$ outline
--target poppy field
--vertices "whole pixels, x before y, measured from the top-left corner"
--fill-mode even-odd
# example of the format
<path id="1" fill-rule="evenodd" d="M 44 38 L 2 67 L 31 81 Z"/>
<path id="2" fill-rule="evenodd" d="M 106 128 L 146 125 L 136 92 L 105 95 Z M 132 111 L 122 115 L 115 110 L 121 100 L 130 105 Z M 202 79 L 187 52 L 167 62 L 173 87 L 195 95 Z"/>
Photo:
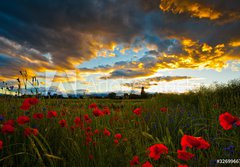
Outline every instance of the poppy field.
<path id="1" fill-rule="evenodd" d="M 103 167 L 124 167 L 128 166 L 149 167 L 160 167 L 222 166 L 218 159 L 227 159 L 232 160 L 230 166 L 238 166 L 240 162 L 240 121 L 239 117 L 240 109 L 240 103 L 239 82 L 223 86 L 219 86 L 213 89 L 207 88 L 200 89 L 199 91 L 186 94 L 160 94 L 150 99 L 140 100 L 121 100 L 99 99 L 49 99 L 32 97 L 28 98 L 4 97 L 0 97 L 0 124 L 1 128 L 0 139 L 0 166 L 57 166 L 86 167 L 90 166 Z"/>

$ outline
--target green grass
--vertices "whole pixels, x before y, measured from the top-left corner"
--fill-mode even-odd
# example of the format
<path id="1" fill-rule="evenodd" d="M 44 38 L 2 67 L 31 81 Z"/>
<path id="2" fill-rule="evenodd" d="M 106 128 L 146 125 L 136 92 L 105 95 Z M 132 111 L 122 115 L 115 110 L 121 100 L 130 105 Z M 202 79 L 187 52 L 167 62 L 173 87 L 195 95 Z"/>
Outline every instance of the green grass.
<path id="1" fill-rule="evenodd" d="M 148 160 L 155 166 L 177 166 L 179 163 L 191 166 L 215 166 L 213 161 L 217 159 L 239 159 L 240 151 L 240 127 L 234 127 L 233 129 L 226 131 L 220 126 L 218 118 L 220 114 L 227 111 L 234 115 L 239 117 L 240 111 L 240 82 L 237 80 L 225 85 L 216 85 L 209 88 L 201 88 L 200 90 L 186 94 L 162 94 L 151 99 L 143 100 L 113 100 L 91 99 L 40 99 L 40 103 L 32 107 L 27 113 L 19 109 L 23 100 L 12 97 L 0 98 L 0 114 L 4 115 L 5 120 L 14 119 L 21 115 L 27 115 L 31 117 L 33 113 L 40 112 L 46 114 L 48 110 L 54 110 L 58 112 L 58 117 L 51 119 L 45 118 L 41 120 L 35 120 L 31 118 L 31 122 L 23 126 L 15 124 L 15 133 L 5 135 L 0 132 L 0 138 L 3 142 L 3 148 L 0 152 L 0 166 L 7 166 L 79 166 L 83 167 L 94 166 L 100 167 L 117 166 L 126 167 L 134 155 L 138 155 L 142 164 Z M 177 150 L 181 148 L 180 142 L 183 134 L 202 137 L 212 145 L 208 150 L 199 150 L 191 149 L 191 152 L 195 154 L 195 157 L 187 162 L 177 159 Z M 90 125 L 93 131 L 96 129 L 102 130 L 107 127 L 111 132 L 110 138 L 101 134 L 95 135 L 92 138 L 96 145 L 91 144 L 87 146 L 85 143 L 85 131 L 78 128 L 71 132 L 70 127 L 74 125 L 73 119 L 77 116 L 82 116 L 87 113 L 93 119 Z M 157 161 L 150 159 L 146 153 L 146 149 L 156 143 L 163 143 L 169 148 L 169 155 L 164 155 Z M 112 114 L 101 117 L 94 117 L 92 110 L 87 107 L 94 101 L 101 108 L 105 106 L 109 107 Z M 38 136 L 24 137 L 23 132 L 25 127 L 37 127 L 40 133 Z M 123 137 L 129 140 L 126 142 L 120 141 L 118 145 L 113 143 L 115 133 L 121 133 Z M 141 117 L 136 116 L 132 111 L 137 107 L 141 107 L 143 112 Z M 66 119 L 68 127 L 61 128 L 58 122 L 62 119 Z M 168 107 L 168 111 L 165 113 L 160 112 L 160 107 Z M 231 145 L 235 146 L 232 152 L 224 149 Z M 93 159 L 89 159 L 89 155 L 93 155 Z M 60 116 L 62 112 L 66 115 Z"/>

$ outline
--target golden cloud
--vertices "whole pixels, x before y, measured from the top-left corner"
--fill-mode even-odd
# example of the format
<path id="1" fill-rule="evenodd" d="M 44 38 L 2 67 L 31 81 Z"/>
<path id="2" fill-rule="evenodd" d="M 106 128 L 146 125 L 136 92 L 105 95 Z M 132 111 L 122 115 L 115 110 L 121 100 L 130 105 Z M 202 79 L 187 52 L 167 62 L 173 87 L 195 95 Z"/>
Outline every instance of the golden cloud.
<path id="1" fill-rule="evenodd" d="M 240 47 L 240 40 L 235 40 L 237 41 L 233 41 L 228 44 L 232 47 Z"/>
<path id="2" fill-rule="evenodd" d="M 134 82 L 128 83 L 124 83 L 121 85 L 127 87 L 131 88 L 140 89 L 142 87 L 147 88 L 145 89 L 149 89 L 150 87 L 158 85 L 158 83 L 163 82 L 171 82 L 181 80 L 194 79 L 193 77 L 187 76 L 159 76 L 155 77 L 152 77 L 144 79 L 139 80 Z"/>
<path id="3" fill-rule="evenodd" d="M 229 44 L 219 43 L 215 45 L 210 45 L 204 42 L 199 41 L 184 37 L 179 37 L 181 38 L 177 38 L 180 44 L 181 48 L 179 52 L 173 53 L 169 53 L 164 51 L 158 50 L 151 51 L 146 53 L 146 55 L 139 59 L 131 62 L 125 61 L 115 63 L 113 66 L 106 66 L 98 67 L 91 69 L 79 69 L 86 72 L 91 73 L 100 73 L 104 74 L 100 79 L 109 79 L 126 78 L 124 79 L 133 78 L 137 78 L 148 77 L 154 74 L 158 71 L 164 69 L 176 69 L 180 68 L 199 69 L 207 68 L 210 69 L 214 69 L 220 71 L 228 66 L 228 61 L 235 60 L 240 60 L 239 53 L 236 53 L 235 47 L 229 47 Z M 231 45 L 237 46 L 233 42 Z"/>
<path id="4" fill-rule="evenodd" d="M 203 18 L 207 18 L 211 20 L 214 20 L 220 18 L 222 14 L 220 12 L 205 6 L 199 3 L 189 0 L 161 0 L 160 6 L 159 6 L 161 10 L 165 12 L 170 11 L 176 14 L 184 13 L 188 13 L 193 17 Z"/>
<path id="5" fill-rule="evenodd" d="M 216 2 L 210 2 L 198 0 L 160 0 L 160 3 L 159 8 L 164 12 L 171 12 L 175 14 L 178 14 L 185 13 L 191 16 L 191 17 L 200 18 L 200 19 L 205 18 L 211 20 L 217 20 L 221 21 L 219 23 L 223 24 L 239 20 L 240 18 L 240 12 L 236 10 L 232 10 L 232 9 L 227 7 L 223 8 L 222 9 L 223 3 L 219 1 L 220 2 L 214 1 Z"/>

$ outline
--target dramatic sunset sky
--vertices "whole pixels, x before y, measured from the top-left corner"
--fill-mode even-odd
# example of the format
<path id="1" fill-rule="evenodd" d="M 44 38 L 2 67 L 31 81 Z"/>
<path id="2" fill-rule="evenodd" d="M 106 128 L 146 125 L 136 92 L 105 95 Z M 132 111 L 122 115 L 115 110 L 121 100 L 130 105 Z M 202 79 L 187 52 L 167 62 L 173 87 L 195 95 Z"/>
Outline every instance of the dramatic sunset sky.
<path id="1" fill-rule="evenodd" d="M 102 92 L 139 90 L 139 87 L 144 86 L 148 92 L 183 92 L 201 85 L 209 85 L 215 81 L 225 83 L 232 79 L 239 78 L 240 62 L 240 0 L 6 0 L 0 2 L 0 81 L 14 81 L 19 75 L 19 70 L 27 70 L 30 75 L 37 75 L 43 87 L 50 87 L 59 86 L 59 90 L 68 92 L 75 91 Z"/>

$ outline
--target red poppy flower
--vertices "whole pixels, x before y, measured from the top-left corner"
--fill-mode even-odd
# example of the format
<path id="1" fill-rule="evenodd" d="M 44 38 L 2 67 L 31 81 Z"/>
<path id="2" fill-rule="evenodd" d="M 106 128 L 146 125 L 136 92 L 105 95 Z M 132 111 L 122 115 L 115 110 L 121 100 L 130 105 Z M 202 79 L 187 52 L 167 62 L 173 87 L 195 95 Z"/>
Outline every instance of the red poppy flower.
<path id="1" fill-rule="evenodd" d="M 38 135 L 38 129 L 33 128 L 35 129 L 33 129 L 28 127 L 29 128 L 25 128 L 24 131 L 24 136 L 28 137 L 29 136 L 32 134 L 36 136 Z"/>
<path id="2" fill-rule="evenodd" d="M 99 130 L 97 129 L 93 131 L 95 132 L 93 133 L 98 134 L 99 132 Z"/>
<path id="3" fill-rule="evenodd" d="M 94 160 L 92 159 L 94 158 L 92 154 L 90 154 L 89 157 L 90 160 Z"/>
<path id="4" fill-rule="evenodd" d="M 116 145 L 120 143 L 119 142 L 116 138 L 114 141 L 114 142 Z"/>
<path id="5" fill-rule="evenodd" d="M 38 99 L 34 97 L 35 98 L 28 98 L 26 100 L 25 98 L 26 102 L 27 100 L 30 105 L 34 105 L 38 104 L 39 100 Z"/>
<path id="6" fill-rule="evenodd" d="M 139 159 L 139 157 L 138 156 L 134 156 L 132 160 L 130 160 L 130 166 L 140 165 L 138 164 L 140 164 Z"/>
<path id="7" fill-rule="evenodd" d="M 24 135 L 27 136 L 31 135 L 31 128 L 25 128 L 24 131 Z"/>
<path id="8" fill-rule="evenodd" d="M 159 110 L 162 112 L 167 112 L 168 110 L 168 108 L 167 107 L 163 107 Z"/>
<path id="9" fill-rule="evenodd" d="M 148 161 L 143 164 L 142 163 L 142 167 L 153 167 L 153 165 Z"/>
<path id="10" fill-rule="evenodd" d="M 1 139 L 0 141 L 0 150 L 2 150 L 3 145 L 3 141 Z"/>
<path id="11" fill-rule="evenodd" d="M 36 119 L 40 120 L 41 119 L 44 117 L 44 114 L 40 113 L 35 113 L 34 115 L 33 113 L 33 118 Z"/>
<path id="12" fill-rule="evenodd" d="M 57 112 L 55 111 L 48 111 L 47 116 L 47 118 L 50 118 L 57 117 Z"/>
<path id="13" fill-rule="evenodd" d="M 123 142 L 127 142 L 128 140 L 129 139 L 125 138 L 124 137 Z"/>
<path id="14" fill-rule="evenodd" d="M 93 103 L 89 105 L 89 108 L 97 108 L 97 104 L 95 103 Z"/>
<path id="15" fill-rule="evenodd" d="M 89 132 L 90 131 L 93 129 L 91 127 L 88 127 L 84 129 Z"/>
<path id="16" fill-rule="evenodd" d="M 93 136 L 93 132 L 89 131 L 85 131 L 85 135 L 88 137 L 89 137 Z"/>
<path id="17" fill-rule="evenodd" d="M 30 109 L 31 105 L 29 104 L 22 104 L 22 106 L 20 106 L 20 109 L 25 110 L 25 111 Z"/>
<path id="18" fill-rule="evenodd" d="M 92 138 L 90 137 L 86 137 L 86 142 L 87 146 L 91 141 L 92 143 Z"/>
<path id="19" fill-rule="evenodd" d="M 119 132 L 117 135 L 116 133 L 114 137 L 117 139 L 121 139 L 122 137 L 122 136 Z"/>
<path id="20" fill-rule="evenodd" d="M 110 109 L 108 107 L 104 107 L 103 112 L 105 115 L 110 115 Z"/>
<path id="21" fill-rule="evenodd" d="M 38 104 L 39 100 L 36 98 L 26 98 L 23 102 L 21 107 L 19 107 L 23 110 L 29 110 L 31 106 L 31 105 L 35 105 Z"/>
<path id="22" fill-rule="evenodd" d="M 6 125 L 9 125 L 14 126 L 14 120 L 9 120 L 4 123 L 2 124 Z"/>
<path id="23" fill-rule="evenodd" d="M 96 108 L 94 108 L 93 113 L 96 117 L 103 116 L 104 114 L 100 109 Z"/>
<path id="24" fill-rule="evenodd" d="M 59 123 L 61 127 L 66 127 L 67 125 L 67 124 L 66 120 L 62 119 L 64 120 L 60 120 Z"/>
<path id="25" fill-rule="evenodd" d="M 2 127 L 2 129 L 1 129 L 3 134 L 9 133 L 13 133 L 14 131 L 14 127 L 12 125 L 8 124 L 4 124 Z"/>
<path id="26" fill-rule="evenodd" d="M 30 120 L 31 119 L 27 116 L 19 116 L 17 120 L 18 124 L 21 125 L 22 125 L 29 122 Z"/>
<path id="27" fill-rule="evenodd" d="M 105 128 L 103 132 L 104 135 L 106 136 L 110 136 L 111 135 L 110 131 L 109 131 Z"/>
<path id="28" fill-rule="evenodd" d="M 88 114 L 85 114 L 84 117 L 85 122 L 88 124 L 92 122 L 91 117 L 90 119 Z"/>
<path id="29" fill-rule="evenodd" d="M 36 136 L 37 136 L 39 132 L 38 129 L 34 128 L 32 130 L 32 134 Z"/>
<path id="30" fill-rule="evenodd" d="M 188 165 L 184 164 L 179 164 L 178 167 L 188 167 Z"/>
<path id="31" fill-rule="evenodd" d="M 74 122 L 77 127 L 82 123 L 80 122 L 82 122 L 80 117 L 75 117 Z"/>
<path id="32" fill-rule="evenodd" d="M 163 144 L 156 144 L 148 148 L 149 152 L 150 150 L 149 157 L 155 159 L 153 160 L 157 160 L 159 159 L 161 154 L 168 154 L 168 148 Z"/>
<path id="33" fill-rule="evenodd" d="M 178 159 L 180 159 L 186 161 L 187 161 L 194 157 L 195 155 L 185 151 L 186 150 L 179 150 L 177 151 L 178 155 Z"/>
<path id="34" fill-rule="evenodd" d="M 240 119 L 236 117 L 231 115 L 230 113 L 226 112 L 224 113 L 219 116 L 220 125 L 223 127 L 224 130 L 230 130 L 235 123 L 236 126 L 240 126 Z"/>
<path id="35" fill-rule="evenodd" d="M 142 110 L 140 109 L 142 108 L 135 108 L 137 109 L 133 110 L 133 114 L 134 112 L 137 116 L 141 115 Z"/>
<path id="36" fill-rule="evenodd" d="M 206 141 L 200 137 L 196 137 L 188 135 L 184 135 L 181 140 L 181 145 L 184 151 L 187 147 L 191 148 L 194 147 L 198 149 L 208 149 L 210 146 L 210 144 Z"/>

